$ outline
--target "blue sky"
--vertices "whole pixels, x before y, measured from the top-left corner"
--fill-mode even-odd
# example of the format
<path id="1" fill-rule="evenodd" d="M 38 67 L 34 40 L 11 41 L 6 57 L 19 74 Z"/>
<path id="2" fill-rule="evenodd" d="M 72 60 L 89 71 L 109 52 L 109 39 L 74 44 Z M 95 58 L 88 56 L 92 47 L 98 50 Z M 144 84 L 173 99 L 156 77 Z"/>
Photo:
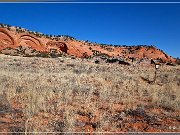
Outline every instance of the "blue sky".
<path id="1" fill-rule="evenodd" d="M 21 3 L 17 4 L 4 4 L 0 3 L 0 22 L 3 23 L 15 26 L 19 26 L 31 30 L 41 32 L 46 34 L 59 35 L 69 35 L 81 40 L 88 40 L 93 42 L 110 44 L 121 45 L 154 45 L 163 50 L 170 55 L 174 57 L 180 57 L 180 4 L 61 4 L 63 3 L 55 4 L 47 4 L 43 3 L 37 4 L 25 4 Z"/>

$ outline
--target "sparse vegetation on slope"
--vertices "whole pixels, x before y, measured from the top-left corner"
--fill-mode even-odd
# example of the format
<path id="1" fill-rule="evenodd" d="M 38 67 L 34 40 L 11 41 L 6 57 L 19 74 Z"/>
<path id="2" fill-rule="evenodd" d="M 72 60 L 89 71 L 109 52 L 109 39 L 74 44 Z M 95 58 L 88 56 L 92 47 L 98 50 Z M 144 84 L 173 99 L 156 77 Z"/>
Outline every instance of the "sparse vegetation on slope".
<path id="1" fill-rule="evenodd" d="M 42 58 L 34 57 L 28 58 L 16 56 L 7 56 L 0 54 L 0 106 L 2 114 L 0 117 L 0 131 L 9 132 L 74 132 L 107 132 L 105 131 L 116 132 L 124 131 L 127 132 L 135 132 L 139 131 L 146 132 L 165 132 L 170 131 L 175 132 L 180 131 L 180 121 L 179 117 L 180 111 L 180 75 L 179 66 L 162 66 L 157 72 L 156 82 L 150 83 L 147 82 L 154 80 L 154 74 L 155 70 L 153 66 L 147 65 L 143 67 L 137 64 L 133 64 L 129 66 L 125 65 L 100 63 L 97 64 L 90 60 L 86 59 L 71 59 L 67 57 L 51 58 Z"/>
<path id="2" fill-rule="evenodd" d="M 99 44 L 95 42 L 94 43 L 87 40 L 86 41 L 80 40 L 75 39 L 75 38 L 68 35 L 57 35 L 59 36 L 51 35 L 46 35 L 42 33 L 38 32 L 30 31 L 26 29 L 19 27 L 9 26 L 11 25 L 0 24 L 0 51 L 1 51 L 7 48 L 12 48 L 12 52 L 17 48 L 20 46 L 27 46 L 43 54 L 46 52 L 48 53 L 51 52 L 51 49 L 56 49 L 58 53 L 60 53 L 65 52 L 66 54 L 76 56 L 74 57 L 89 58 L 95 56 L 99 56 L 106 55 L 110 57 L 122 57 L 128 59 L 128 58 L 143 59 L 161 59 L 165 62 L 175 63 L 176 59 L 168 55 L 161 50 L 157 48 L 153 45 L 148 46 L 146 45 L 131 46 L 125 45 L 115 45 Z"/>

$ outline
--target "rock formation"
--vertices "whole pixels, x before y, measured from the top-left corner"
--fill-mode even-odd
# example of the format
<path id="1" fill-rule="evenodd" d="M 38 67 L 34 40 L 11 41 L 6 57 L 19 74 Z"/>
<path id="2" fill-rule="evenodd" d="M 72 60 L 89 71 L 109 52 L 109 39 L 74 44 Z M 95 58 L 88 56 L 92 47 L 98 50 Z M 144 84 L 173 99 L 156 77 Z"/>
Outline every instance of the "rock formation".
<path id="1" fill-rule="evenodd" d="M 174 62 L 177 60 L 176 59 L 168 55 L 161 50 L 160 50 L 153 46 L 116 46 L 104 45 L 90 42 L 86 41 L 80 41 L 68 36 L 52 36 L 41 34 L 43 33 L 34 32 L 20 28 L 13 27 L 1 25 L 0 32 L 0 49 L 1 53 L 3 53 L 2 49 L 3 50 L 8 48 L 15 49 L 20 46 L 24 46 L 29 47 L 37 51 L 42 52 L 50 53 L 53 51 L 52 50 L 60 54 L 63 52 L 63 53 L 67 53 L 69 55 L 73 55 L 77 57 L 82 57 L 86 58 L 89 57 L 106 55 L 110 57 L 118 57 L 128 59 L 145 59 L 143 58 L 150 59 L 160 59 L 165 62 Z"/>

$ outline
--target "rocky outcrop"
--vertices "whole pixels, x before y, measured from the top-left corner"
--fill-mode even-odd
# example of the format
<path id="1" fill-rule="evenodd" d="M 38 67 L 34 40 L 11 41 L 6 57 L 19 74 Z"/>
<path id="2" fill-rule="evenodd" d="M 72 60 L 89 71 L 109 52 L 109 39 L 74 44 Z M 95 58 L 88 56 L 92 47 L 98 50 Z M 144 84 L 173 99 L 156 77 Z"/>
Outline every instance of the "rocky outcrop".
<path id="1" fill-rule="evenodd" d="M 168 55 L 161 50 L 153 46 L 117 46 L 103 45 L 86 41 L 81 41 L 77 40 L 74 38 L 70 38 L 67 36 L 52 36 L 44 35 L 41 33 L 34 32 L 20 28 L 10 27 L 11 26 L 7 27 L 4 27 L 0 28 L 0 52 L 1 50 L 2 54 L 4 49 L 9 48 L 15 49 L 20 46 L 26 46 L 31 48 L 37 51 L 42 52 L 50 53 L 55 51 L 59 54 L 61 53 L 65 53 L 69 55 L 73 55 L 77 57 L 88 58 L 96 56 L 100 56 L 117 57 L 125 59 L 129 59 L 129 61 L 137 59 L 141 60 L 142 59 L 160 59 L 165 62 L 174 62 L 177 60 L 176 59 Z"/>
<path id="2" fill-rule="evenodd" d="M 0 47 L 3 47 L 15 45 L 15 41 L 13 37 L 9 34 L 7 30 L 0 28 Z"/>
<path id="3" fill-rule="evenodd" d="M 46 46 L 48 46 L 48 48 L 55 48 L 64 52 L 65 52 L 66 54 L 68 49 L 66 44 L 62 42 L 50 41 L 46 43 Z"/>

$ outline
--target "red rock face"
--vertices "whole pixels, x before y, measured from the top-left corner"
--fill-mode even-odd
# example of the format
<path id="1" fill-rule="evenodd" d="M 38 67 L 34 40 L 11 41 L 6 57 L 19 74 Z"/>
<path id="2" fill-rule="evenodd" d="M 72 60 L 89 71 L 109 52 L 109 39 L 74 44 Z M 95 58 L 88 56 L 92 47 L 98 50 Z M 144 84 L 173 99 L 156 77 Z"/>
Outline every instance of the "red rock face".
<path id="1" fill-rule="evenodd" d="M 11 29 L 9 30 L 5 28 L 0 28 L 0 51 L 4 49 L 9 47 L 12 48 L 16 48 L 19 46 L 28 46 L 38 51 L 43 52 L 50 52 L 51 49 L 55 49 L 59 52 L 64 52 L 70 55 L 73 55 L 77 57 L 85 57 L 94 55 L 95 52 L 101 54 L 105 54 L 111 56 L 128 58 L 132 58 L 143 59 L 141 58 L 155 59 L 159 58 L 167 62 L 174 62 L 177 60 L 176 59 L 169 56 L 162 51 L 152 46 L 148 46 L 128 47 L 120 47 L 106 46 L 95 44 L 93 44 L 73 39 L 69 39 L 65 40 L 59 39 L 46 38 L 45 36 L 37 36 L 26 31 L 20 33 L 15 30 Z"/>
<path id="2" fill-rule="evenodd" d="M 35 35 L 27 33 L 28 32 L 18 33 L 14 31 L 7 30 L 6 28 L 0 28 L 0 51 L 6 48 L 14 48 L 14 49 L 18 47 L 19 46 L 27 46 L 32 48 L 38 51 L 43 52 L 50 52 L 50 49 L 55 49 L 60 52 L 65 52 L 66 54 L 68 49 L 67 46 L 64 42 L 58 42 L 48 39 L 37 37 Z"/>
<path id="3" fill-rule="evenodd" d="M 44 46 L 42 44 L 40 40 L 35 37 L 31 35 L 26 34 L 22 34 L 22 36 L 21 34 L 18 40 L 18 45 L 23 46 L 28 46 L 33 48 L 34 49 L 38 50 L 39 51 L 44 50 Z"/>
<path id="4" fill-rule="evenodd" d="M 11 46 L 15 45 L 15 42 L 13 38 L 6 30 L 2 29 L 0 29 L 0 49 L 5 48 L 7 46 Z"/>
<path id="5" fill-rule="evenodd" d="M 41 44 L 41 42 L 39 40 L 32 36 L 28 35 L 24 35 L 20 36 L 20 40 L 19 38 L 20 43 L 18 44 L 24 45 L 22 44 L 26 44 L 30 46 L 40 46 Z"/>
<path id="6" fill-rule="evenodd" d="M 46 47 L 47 46 L 50 48 L 57 48 L 57 49 L 62 51 L 66 53 L 67 53 L 67 51 L 68 49 L 66 44 L 62 42 L 50 41 L 46 43 Z"/>

